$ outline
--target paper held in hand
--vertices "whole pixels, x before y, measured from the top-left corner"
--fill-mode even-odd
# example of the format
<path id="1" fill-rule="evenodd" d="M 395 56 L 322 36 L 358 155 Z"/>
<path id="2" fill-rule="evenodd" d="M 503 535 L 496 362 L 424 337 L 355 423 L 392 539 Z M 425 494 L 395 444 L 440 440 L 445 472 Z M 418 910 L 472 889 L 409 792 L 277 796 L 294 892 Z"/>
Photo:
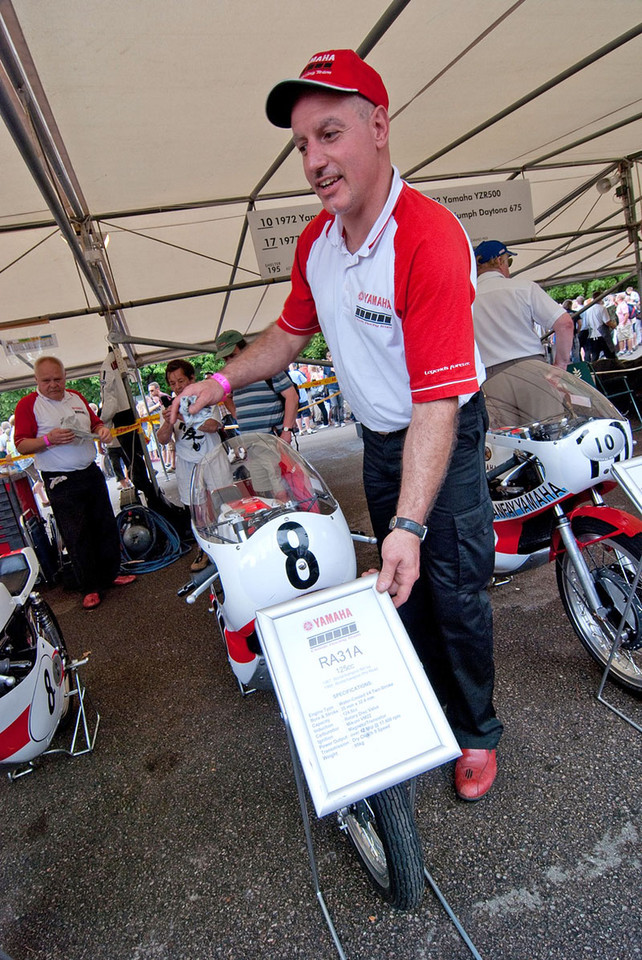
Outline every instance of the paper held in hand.
<path id="1" fill-rule="evenodd" d="M 389 595 L 375 591 L 376 575 L 372 575 L 258 611 L 256 625 L 283 714 L 290 727 L 317 814 L 321 816 L 460 756 L 460 750 Z"/>

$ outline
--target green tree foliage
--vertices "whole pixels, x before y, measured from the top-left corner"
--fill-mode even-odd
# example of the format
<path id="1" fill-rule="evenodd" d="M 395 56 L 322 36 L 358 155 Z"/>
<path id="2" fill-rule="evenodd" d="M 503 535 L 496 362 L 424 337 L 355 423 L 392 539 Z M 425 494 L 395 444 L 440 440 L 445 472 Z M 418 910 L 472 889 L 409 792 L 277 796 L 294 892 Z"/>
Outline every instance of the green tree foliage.
<path id="1" fill-rule="evenodd" d="M 217 360 L 214 354 L 207 353 L 185 358 L 194 366 L 196 374 L 196 381 L 203 379 L 206 375 L 220 370 L 224 365 L 224 361 Z M 139 371 L 143 385 L 146 389 L 150 382 L 155 381 L 159 383 L 162 390 L 169 392 L 169 388 L 165 378 L 165 370 L 167 363 L 163 362 L 142 366 Z"/>
<path id="2" fill-rule="evenodd" d="M 598 278 L 583 282 L 575 282 L 568 284 L 548 287 L 546 291 L 552 298 L 561 303 L 566 299 L 570 299 L 574 300 L 577 296 L 581 295 L 587 298 L 591 298 L 596 290 L 604 291 L 616 285 L 624 282 L 628 274 L 623 274 L 609 277 Z"/>
<path id="3" fill-rule="evenodd" d="M 310 359 L 325 359 L 328 348 L 327 344 L 323 336 L 320 332 L 313 335 L 313 336 L 308 344 L 302 352 L 302 357 Z"/>

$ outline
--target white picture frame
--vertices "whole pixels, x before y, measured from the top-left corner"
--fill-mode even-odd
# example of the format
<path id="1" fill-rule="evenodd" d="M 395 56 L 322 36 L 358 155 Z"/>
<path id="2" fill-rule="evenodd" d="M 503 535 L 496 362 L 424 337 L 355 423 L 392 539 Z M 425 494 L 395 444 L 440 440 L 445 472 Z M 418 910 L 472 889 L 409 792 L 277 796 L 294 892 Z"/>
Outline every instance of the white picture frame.
<path id="1" fill-rule="evenodd" d="M 323 816 L 459 756 L 461 752 L 389 595 L 375 590 L 376 574 L 257 611 L 256 626 L 285 722 L 289 724 L 317 815 Z"/>
<path id="2" fill-rule="evenodd" d="M 611 468 L 611 472 L 619 484 L 635 505 L 640 513 L 642 513 L 642 456 L 638 456 L 621 462 L 614 463 Z"/>

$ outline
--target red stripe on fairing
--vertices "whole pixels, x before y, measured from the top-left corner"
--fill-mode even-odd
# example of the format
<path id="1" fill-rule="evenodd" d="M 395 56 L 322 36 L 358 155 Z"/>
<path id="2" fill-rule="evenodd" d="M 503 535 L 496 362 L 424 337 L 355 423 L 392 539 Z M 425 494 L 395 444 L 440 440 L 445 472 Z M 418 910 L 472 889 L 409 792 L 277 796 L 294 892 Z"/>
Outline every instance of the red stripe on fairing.
<path id="1" fill-rule="evenodd" d="M 28 744 L 30 740 L 28 728 L 29 726 L 29 715 L 30 707 L 28 706 L 5 730 L 0 733 L 0 762 L 10 757 Z"/>

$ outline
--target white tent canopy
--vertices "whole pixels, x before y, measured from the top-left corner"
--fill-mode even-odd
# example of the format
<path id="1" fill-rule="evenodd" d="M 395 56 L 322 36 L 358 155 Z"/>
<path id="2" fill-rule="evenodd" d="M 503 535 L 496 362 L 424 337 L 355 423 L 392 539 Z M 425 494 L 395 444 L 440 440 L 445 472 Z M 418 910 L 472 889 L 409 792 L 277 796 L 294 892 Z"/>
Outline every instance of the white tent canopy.
<path id="1" fill-rule="evenodd" d="M 288 285 L 262 279 L 245 218 L 248 212 L 313 202 L 287 132 L 270 126 L 263 113 L 267 91 L 281 78 L 298 75 L 311 53 L 339 46 L 356 48 L 383 76 L 390 94 L 392 156 L 401 173 L 424 190 L 522 178 L 531 185 L 535 225 L 532 236 L 503 237 L 520 255 L 514 267 L 544 284 L 616 273 L 639 275 L 640 165 L 642 158 L 642 48 L 639 0 L 462 0 L 407 0 L 386 5 L 368 0 L 329 0 L 321 6 L 305 0 L 187 0 L 179 5 L 171 0 L 0 0 L 0 71 L 2 199 L 0 225 L 0 383 L 5 389 L 30 382 L 31 353 L 16 342 L 40 337 L 75 375 L 98 369 L 107 349 L 107 329 L 136 338 L 208 346 L 221 329 L 233 327 L 252 335 L 278 316 Z M 143 343 L 132 349 L 138 364 L 160 355 L 158 348 Z"/>

